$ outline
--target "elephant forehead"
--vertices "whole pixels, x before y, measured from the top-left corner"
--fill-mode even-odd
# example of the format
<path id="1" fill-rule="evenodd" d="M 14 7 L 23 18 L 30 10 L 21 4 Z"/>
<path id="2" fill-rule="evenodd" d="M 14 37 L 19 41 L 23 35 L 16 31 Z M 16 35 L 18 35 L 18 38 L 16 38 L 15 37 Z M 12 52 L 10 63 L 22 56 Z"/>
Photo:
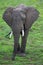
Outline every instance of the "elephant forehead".
<path id="1" fill-rule="evenodd" d="M 22 15 L 24 14 L 18 11 L 14 11 L 12 15 L 13 15 L 13 19 L 16 21 L 21 21 L 24 15 Z"/>
<path id="2" fill-rule="evenodd" d="M 13 16 L 17 17 L 20 16 L 20 12 L 18 11 L 13 11 Z"/>

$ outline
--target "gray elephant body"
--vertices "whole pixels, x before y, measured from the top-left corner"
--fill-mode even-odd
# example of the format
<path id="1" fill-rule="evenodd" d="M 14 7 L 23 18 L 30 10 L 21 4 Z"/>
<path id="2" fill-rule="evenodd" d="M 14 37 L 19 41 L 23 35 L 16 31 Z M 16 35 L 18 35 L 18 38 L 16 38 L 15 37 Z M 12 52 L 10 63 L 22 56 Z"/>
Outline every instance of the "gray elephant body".
<path id="1" fill-rule="evenodd" d="M 17 54 L 17 50 L 18 50 L 22 53 L 26 52 L 25 51 L 26 43 L 29 29 L 30 29 L 32 25 L 37 19 L 39 15 L 39 13 L 36 9 L 32 7 L 28 7 L 24 5 L 19 5 L 19 6 L 15 8 L 11 7 L 7 8 L 3 15 L 3 18 L 5 21 L 11 28 L 13 32 L 14 38 L 14 44 L 15 42 L 14 47 L 13 56 L 13 60 L 16 54 Z M 22 37 L 21 48 L 20 47 L 19 43 L 19 39 L 21 31 L 22 30 L 24 30 L 24 37 Z"/>

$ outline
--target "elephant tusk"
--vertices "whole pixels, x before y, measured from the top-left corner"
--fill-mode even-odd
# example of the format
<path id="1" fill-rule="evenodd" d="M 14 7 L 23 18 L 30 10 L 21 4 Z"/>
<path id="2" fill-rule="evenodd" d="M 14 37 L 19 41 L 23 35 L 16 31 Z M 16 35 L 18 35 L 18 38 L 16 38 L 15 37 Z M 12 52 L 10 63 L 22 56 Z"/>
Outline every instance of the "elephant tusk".
<path id="1" fill-rule="evenodd" d="M 11 38 L 13 33 L 12 30 L 9 37 L 10 38 Z"/>
<path id="2" fill-rule="evenodd" d="M 22 30 L 22 36 L 24 36 L 24 30 Z"/>

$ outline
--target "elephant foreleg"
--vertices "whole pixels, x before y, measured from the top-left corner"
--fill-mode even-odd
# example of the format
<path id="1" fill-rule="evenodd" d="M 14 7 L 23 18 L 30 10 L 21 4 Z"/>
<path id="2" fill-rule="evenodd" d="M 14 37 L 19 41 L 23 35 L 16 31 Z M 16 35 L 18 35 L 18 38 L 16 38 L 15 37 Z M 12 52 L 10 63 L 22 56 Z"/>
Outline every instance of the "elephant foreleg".
<path id="1" fill-rule="evenodd" d="M 14 60 L 17 53 L 17 51 L 19 44 L 19 38 L 20 34 L 18 32 L 17 34 L 13 34 L 14 36 L 14 46 L 13 55 L 12 60 Z"/>
<path id="2" fill-rule="evenodd" d="M 25 30 L 24 35 L 22 38 L 21 47 L 21 53 L 25 53 L 25 51 L 26 43 L 28 34 L 28 30 L 29 29 Z"/>

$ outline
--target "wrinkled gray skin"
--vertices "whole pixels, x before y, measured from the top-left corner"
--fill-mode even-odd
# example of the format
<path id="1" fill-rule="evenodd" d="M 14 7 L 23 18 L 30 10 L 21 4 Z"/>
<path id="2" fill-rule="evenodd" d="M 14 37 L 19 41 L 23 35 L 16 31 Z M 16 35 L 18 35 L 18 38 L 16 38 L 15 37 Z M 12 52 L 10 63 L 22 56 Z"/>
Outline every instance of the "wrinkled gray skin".
<path id="1" fill-rule="evenodd" d="M 39 12 L 34 8 L 32 7 L 28 7 L 22 4 L 20 5 L 19 6 L 15 8 L 12 7 L 8 7 L 5 11 L 3 15 L 3 19 L 11 28 L 13 32 L 14 40 L 14 46 L 13 55 L 12 59 L 14 60 L 17 53 L 18 52 L 20 51 L 21 54 L 26 52 L 25 51 L 25 50 L 27 38 L 29 30 L 34 22 L 36 21 L 39 16 Z M 21 49 L 19 43 L 19 38 L 22 30 L 24 30 L 24 36 L 22 38 L 21 45 Z"/>

